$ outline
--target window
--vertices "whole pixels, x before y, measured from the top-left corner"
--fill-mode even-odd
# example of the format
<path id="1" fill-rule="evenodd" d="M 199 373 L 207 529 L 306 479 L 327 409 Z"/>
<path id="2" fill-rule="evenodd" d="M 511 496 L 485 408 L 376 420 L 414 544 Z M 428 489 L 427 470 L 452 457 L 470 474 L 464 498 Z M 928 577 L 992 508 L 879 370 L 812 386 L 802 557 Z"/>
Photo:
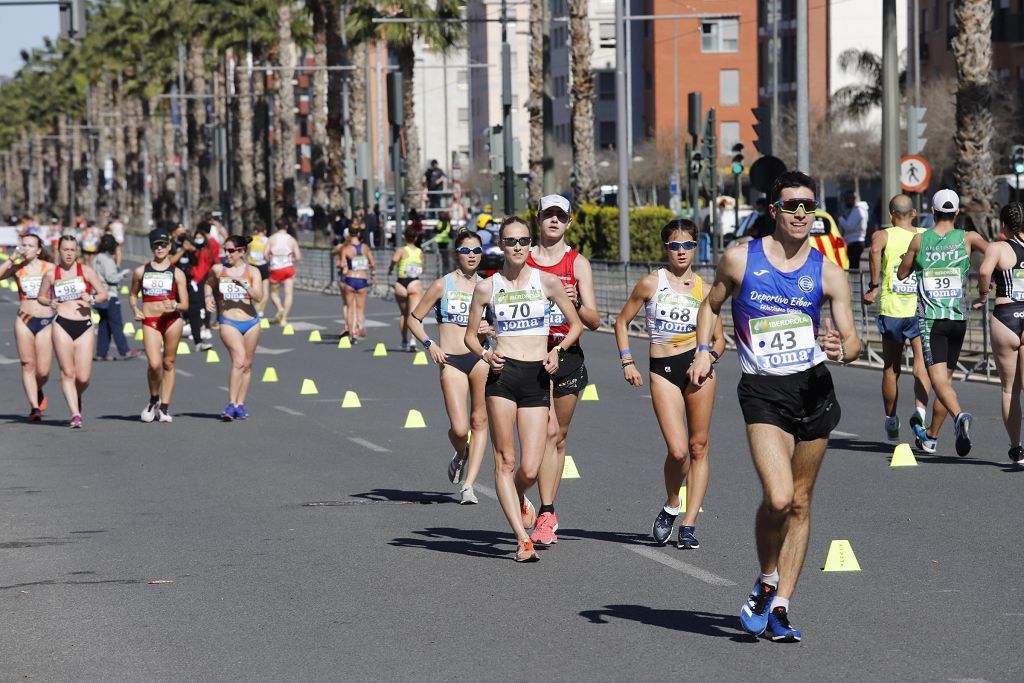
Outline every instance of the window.
<path id="1" fill-rule="evenodd" d="M 469 118 L 469 113 L 468 109 L 463 107 L 458 109 L 458 122 L 463 123 L 468 122 Z"/>
<path id="2" fill-rule="evenodd" d="M 719 101 L 720 105 L 735 105 L 739 104 L 739 70 L 720 70 L 720 84 Z"/>
<path id="3" fill-rule="evenodd" d="M 955 12 L 955 6 L 954 2 L 947 2 L 948 27 L 951 29 L 957 27 Z"/>
<path id="4" fill-rule="evenodd" d="M 741 141 L 740 132 L 740 126 L 739 122 L 724 121 L 720 123 L 720 129 L 719 133 L 720 139 L 720 154 L 724 156 L 731 155 L 733 146 Z"/>
<path id="5" fill-rule="evenodd" d="M 616 125 L 614 121 L 602 121 L 600 124 L 600 132 L 599 147 L 614 147 L 616 139 Z"/>
<path id="6" fill-rule="evenodd" d="M 614 100 L 616 96 L 615 72 L 598 72 L 599 99 L 604 100 Z"/>
<path id="7" fill-rule="evenodd" d="M 738 28 L 739 22 L 738 17 L 731 17 L 701 21 L 701 52 L 738 52 Z"/>
<path id="8" fill-rule="evenodd" d="M 468 79 L 468 75 L 467 71 L 457 71 L 457 84 L 461 89 L 465 89 L 467 87 Z"/>
<path id="9" fill-rule="evenodd" d="M 598 27 L 599 29 L 599 44 L 601 48 L 615 48 L 615 27 L 614 23 L 600 23 Z"/>

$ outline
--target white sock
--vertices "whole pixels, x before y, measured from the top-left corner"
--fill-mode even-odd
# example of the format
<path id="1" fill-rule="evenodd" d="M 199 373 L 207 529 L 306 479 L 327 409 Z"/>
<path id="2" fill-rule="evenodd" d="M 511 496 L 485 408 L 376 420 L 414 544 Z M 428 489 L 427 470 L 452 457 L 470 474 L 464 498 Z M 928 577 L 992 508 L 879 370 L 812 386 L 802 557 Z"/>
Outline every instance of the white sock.
<path id="1" fill-rule="evenodd" d="M 773 610 L 779 607 L 783 607 L 788 611 L 790 604 L 790 599 L 776 596 L 772 603 L 772 608 Z"/>
<path id="2" fill-rule="evenodd" d="M 915 409 L 916 413 L 921 417 L 922 422 L 925 421 L 926 415 L 926 410 L 920 406 L 916 406 Z"/>
<path id="3" fill-rule="evenodd" d="M 762 573 L 759 577 L 760 581 L 774 587 L 778 587 L 779 577 L 778 571 L 776 568 L 772 573 L 767 575 Z"/>
<path id="4" fill-rule="evenodd" d="M 674 507 L 670 507 L 667 503 L 662 507 L 666 513 L 674 516 L 678 516 L 681 511 L 681 507 L 682 503 Z"/>

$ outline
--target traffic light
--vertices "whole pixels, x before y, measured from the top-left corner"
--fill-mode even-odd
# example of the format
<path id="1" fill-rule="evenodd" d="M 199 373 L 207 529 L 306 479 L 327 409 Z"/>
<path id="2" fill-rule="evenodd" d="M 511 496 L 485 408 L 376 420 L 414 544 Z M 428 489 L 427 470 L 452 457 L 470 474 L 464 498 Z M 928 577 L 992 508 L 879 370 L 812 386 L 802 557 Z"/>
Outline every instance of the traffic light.
<path id="1" fill-rule="evenodd" d="M 772 138 L 771 108 L 767 106 L 759 106 L 751 110 L 757 122 L 753 126 L 756 136 L 754 144 L 757 151 L 763 156 L 773 156 Z"/>
<path id="2" fill-rule="evenodd" d="M 1016 145 L 1012 148 L 1011 157 L 1011 162 L 1013 173 L 1017 175 L 1024 175 L 1024 145 Z"/>
<path id="3" fill-rule="evenodd" d="M 927 142 L 927 138 L 922 137 L 927 126 L 924 119 L 927 109 L 923 107 L 908 107 L 907 114 L 908 154 L 913 155 L 921 154 Z"/>
<path id="4" fill-rule="evenodd" d="M 733 155 L 731 168 L 731 172 L 735 175 L 741 175 L 744 170 L 744 163 L 743 165 L 744 157 L 743 153 L 744 145 L 741 143 L 737 143 L 732 148 Z"/>
<path id="5" fill-rule="evenodd" d="M 702 169 L 703 155 L 699 152 L 692 153 L 689 172 L 691 177 L 699 177 Z"/>

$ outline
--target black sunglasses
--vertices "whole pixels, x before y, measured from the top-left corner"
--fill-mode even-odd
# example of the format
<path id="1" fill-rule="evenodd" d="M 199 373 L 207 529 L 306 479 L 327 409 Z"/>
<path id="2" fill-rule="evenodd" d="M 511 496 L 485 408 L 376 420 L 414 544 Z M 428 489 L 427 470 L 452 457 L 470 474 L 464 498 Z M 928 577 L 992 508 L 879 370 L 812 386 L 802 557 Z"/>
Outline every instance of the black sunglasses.
<path id="1" fill-rule="evenodd" d="M 508 247 L 513 247 L 517 245 L 525 247 L 530 245 L 532 240 L 530 237 L 512 238 L 514 237 L 503 237 L 502 242 L 503 246 Z"/>
<path id="2" fill-rule="evenodd" d="M 483 250 L 481 247 L 475 247 L 471 248 L 467 247 L 458 247 L 456 250 L 457 253 L 462 255 L 473 254 L 481 254 Z"/>

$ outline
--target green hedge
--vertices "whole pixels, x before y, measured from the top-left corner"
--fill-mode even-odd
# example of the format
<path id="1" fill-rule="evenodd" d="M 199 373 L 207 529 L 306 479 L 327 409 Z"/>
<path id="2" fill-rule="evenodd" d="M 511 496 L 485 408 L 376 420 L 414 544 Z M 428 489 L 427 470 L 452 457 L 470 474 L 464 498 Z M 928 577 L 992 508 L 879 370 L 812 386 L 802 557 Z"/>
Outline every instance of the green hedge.
<path id="1" fill-rule="evenodd" d="M 566 234 L 566 242 L 591 259 L 619 260 L 618 213 L 617 207 L 605 207 L 588 204 L 580 207 L 575 214 L 573 222 Z M 660 237 L 661 228 L 676 216 L 670 209 L 658 207 L 640 207 L 630 209 L 631 261 L 660 261 L 664 259 L 664 249 Z"/>

